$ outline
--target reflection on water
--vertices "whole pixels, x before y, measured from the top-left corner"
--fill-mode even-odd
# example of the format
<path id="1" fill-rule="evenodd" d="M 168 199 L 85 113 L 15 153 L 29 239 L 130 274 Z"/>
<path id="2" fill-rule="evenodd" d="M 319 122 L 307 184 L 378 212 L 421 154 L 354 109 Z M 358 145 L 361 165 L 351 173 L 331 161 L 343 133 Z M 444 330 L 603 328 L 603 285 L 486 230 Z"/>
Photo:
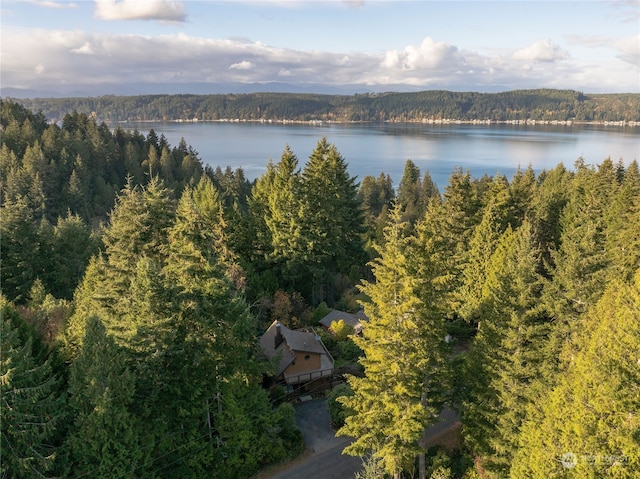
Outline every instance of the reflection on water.
<path id="1" fill-rule="evenodd" d="M 598 164 L 609 156 L 616 161 L 621 158 L 627 163 L 640 158 L 640 127 L 621 128 L 590 125 L 554 126 L 548 125 L 444 125 L 403 124 L 293 125 L 249 123 L 201 123 L 157 123 L 123 124 L 125 128 L 137 128 L 145 134 L 152 127 L 158 135 L 163 133 L 172 146 L 177 145 L 182 137 L 198 151 L 204 164 L 234 168 L 242 167 L 248 179 L 255 179 L 264 172 L 268 160 L 278 161 L 286 145 L 291 147 L 302 165 L 323 135 L 336 146 L 349 165 L 349 172 L 360 179 L 367 175 L 377 176 L 382 172 L 389 173 L 396 184 L 400 181 L 406 160 L 412 159 L 424 173 L 427 169 L 441 189 L 447 184 L 450 173 L 457 166 L 468 169 L 474 177 L 499 173 L 512 177 L 519 166 L 525 168 L 530 164 L 537 172 L 555 167 L 560 161 L 570 168 L 581 155 L 587 163 Z"/>

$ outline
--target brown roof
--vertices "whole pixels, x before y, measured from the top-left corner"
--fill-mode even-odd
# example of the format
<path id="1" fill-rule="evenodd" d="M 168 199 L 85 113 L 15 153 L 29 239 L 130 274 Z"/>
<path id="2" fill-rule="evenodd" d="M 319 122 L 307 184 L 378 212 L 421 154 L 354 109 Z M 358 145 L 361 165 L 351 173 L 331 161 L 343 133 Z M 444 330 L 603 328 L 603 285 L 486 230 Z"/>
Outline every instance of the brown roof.
<path id="1" fill-rule="evenodd" d="M 362 309 L 354 314 L 349 313 L 337 310 L 333 310 L 320 320 L 320 324 L 321 324 L 327 328 L 330 328 L 331 324 L 338 321 L 342 319 L 346 324 L 351 326 L 355 331 L 355 332 L 359 332 L 363 327 L 362 322 L 368 320 Z"/>
<path id="2" fill-rule="evenodd" d="M 315 334 L 307 332 L 291 330 L 282 326 L 282 334 L 289 347 L 294 351 L 307 352 L 311 352 L 321 354 L 325 354 L 325 349 L 319 339 Z"/>
<path id="3" fill-rule="evenodd" d="M 277 321 L 274 321 L 260 339 L 260 346 L 266 357 L 270 360 L 280 355 L 277 374 L 278 377 L 295 359 L 293 351 L 308 352 L 320 354 L 328 354 L 320 339 L 314 334 L 308 332 L 291 330 L 280 323 L 281 332 L 284 341 L 275 348 L 276 327 Z"/>

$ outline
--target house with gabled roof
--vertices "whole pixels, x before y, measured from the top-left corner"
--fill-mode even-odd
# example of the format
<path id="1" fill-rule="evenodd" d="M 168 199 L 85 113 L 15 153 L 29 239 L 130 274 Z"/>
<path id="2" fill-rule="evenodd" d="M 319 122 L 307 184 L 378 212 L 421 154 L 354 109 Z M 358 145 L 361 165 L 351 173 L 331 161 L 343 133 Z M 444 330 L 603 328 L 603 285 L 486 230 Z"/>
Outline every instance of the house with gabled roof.
<path id="1" fill-rule="evenodd" d="M 275 320 L 260 338 L 260 346 L 266 358 L 277 363 L 276 372 L 276 379 L 282 380 L 289 385 L 299 384 L 323 377 L 331 377 L 333 373 L 334 360 L 319 336 L 312 332 L 303 330 L 292 330 Z"/>
<path id="2" fill-rule="evenodd" d="M 319 322 L 325 330 L 329 330 L 332 323 L 342 320 L 348 325 L 352 327 L 356 335 L 361 334 L 363 327 L 363 322 L 366 322 L 368 319 L 365 314 L 363 309 L 360 309 L 359 311 L 353 314 L 337 310 L 333 310 L 321 319 Z"/>

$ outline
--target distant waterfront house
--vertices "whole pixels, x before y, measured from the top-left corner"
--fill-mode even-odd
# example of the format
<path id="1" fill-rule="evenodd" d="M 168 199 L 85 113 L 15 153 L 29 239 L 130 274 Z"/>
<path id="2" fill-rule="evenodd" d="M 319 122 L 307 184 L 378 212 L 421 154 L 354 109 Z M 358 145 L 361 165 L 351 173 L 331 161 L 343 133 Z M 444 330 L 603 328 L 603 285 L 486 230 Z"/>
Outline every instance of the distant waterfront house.
<path id="1" fill-rule="evenodd" d="M 319 337 L 312 332 L 297 330 L 291 330 L 275 320 L 260 339 L 260 346 L 265 356 L 270 360 L 277 358 L 276 379 L 282 380 L 291 385 L 307 382 L 314 379 L 332 376 L 335 361 Z"/>
<path id="2" fill-rule="evenodd" d="M 362 331 L 363 325 L 362 321 L 366 321 L 368 319 L 361 308 L 359 311 L 353 314 L 337 310 L 333 310 L 320 320 L 320 324 L 328 331 L 332 323 L 342 320 L 348 325 L 352 327 L 354 331 L 354 334 L 360 334 Z"/>

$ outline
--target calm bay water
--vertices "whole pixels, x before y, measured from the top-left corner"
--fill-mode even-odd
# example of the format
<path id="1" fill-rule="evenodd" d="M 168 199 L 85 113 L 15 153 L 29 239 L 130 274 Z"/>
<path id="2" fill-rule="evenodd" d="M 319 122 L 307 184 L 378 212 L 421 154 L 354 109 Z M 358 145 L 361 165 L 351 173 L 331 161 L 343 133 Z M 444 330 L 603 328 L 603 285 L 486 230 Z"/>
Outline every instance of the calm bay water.
<path id="1" fill-rule="evenodd" d="M 453 125 L 393 124 L 369 125 L 294 125 L 246 123 L 132 123 L 121 125 L 125 128 L 137 128 L 145 136 L 152 127 L 158 135 L 163 134 L 172 146 L 177 146 L 181 138 L 198 151 L 203 163 L 213 166 L 243 168 L 248 179 L 253 180 L 263 173 L 269 159 L 277 162 L 287 144 L 293 149 L 302 167 L 320 139 L 324 136 L 336 146 L 349 165 L 349 173 L 360 180 L 367 175 L 377 176 L 382 172 L 390 174 L 396 186 L 401 179 L 406 160 L 411 159 L 423 173 L 428 170 L 442 192 L 452 170 L 458 165 L 475 176 L 503 174 L 510 178 L 520 165 L 524 170 L 530 163 L 537 174 L 544 169 L 551 169 L 561 162 L 570 169 L 581 155 L 587 164 L 599 164 L 609 156 L 615 161 L 622 158 L 626 164 L 640 157 L 640 127 L 613 127 L 590 125 L 579 126 Z"/>

